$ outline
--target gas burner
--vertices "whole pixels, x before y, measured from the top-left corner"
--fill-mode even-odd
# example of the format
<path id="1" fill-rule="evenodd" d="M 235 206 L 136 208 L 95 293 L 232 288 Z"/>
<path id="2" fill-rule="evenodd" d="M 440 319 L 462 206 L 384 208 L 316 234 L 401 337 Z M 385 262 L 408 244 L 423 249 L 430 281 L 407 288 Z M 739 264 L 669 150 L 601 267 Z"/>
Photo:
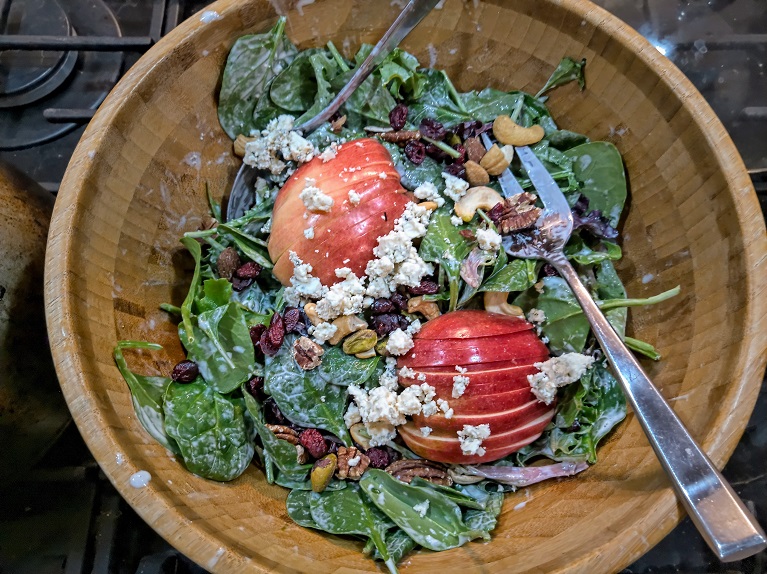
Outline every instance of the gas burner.
<path id="1" fill-rule="evenodd" d="M 8 50 L 0 53 L 0 76 L 3 80 L 0 91 L 0 150 L 15 150 L 27 148 L 53 140 L 75 129 L 80 124 L 68 122 L 65 114 L 59 117 L 56 110 L 73 108 L 95 110 L 115 84 L 122 71 L 124 56 L 120 53 L 89 51 L 56 51 L 37 49 L 33 44 L 22 50 Z M 86 2 L 60 2 L 56 0 L 11 0 L 4 14 L 0 14 L 0 32 L 11 36 L 71 38 L 74 42 L 77 36 L 121 37 L 120 27 L 110 8 L 101 0 L 90 0 Z"/>

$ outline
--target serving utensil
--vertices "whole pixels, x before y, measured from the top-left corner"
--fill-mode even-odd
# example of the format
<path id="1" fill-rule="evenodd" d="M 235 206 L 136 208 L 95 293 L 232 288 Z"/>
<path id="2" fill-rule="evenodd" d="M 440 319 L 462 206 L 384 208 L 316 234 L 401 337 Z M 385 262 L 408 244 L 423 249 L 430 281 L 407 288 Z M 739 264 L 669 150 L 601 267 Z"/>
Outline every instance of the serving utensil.
<path id="1" fill-rule="evenodd" d="M 390 27 L 348 81 L 322 111 L 312 118 L 295 128 L 299 133 L 308 134 L 330 119 L 333 115 L 386 57 L 421 21 L 438 4 L 439 0 L 410 0 Z M 240 217 L 255 203 L 255 194 L 254 187 L 258 174 L 257 170 L 243 163 L 237 174 L 230 194 L 226 212 L 226 221 Z"/>
<path id="2" fill-rule="evenodd" d="M 504 236 L 503 245 L 509 255 L 523 258 L 542 259 L 551 264 L 568 283 L 584 313 L 630 404 L 683 505 L 708 545 L 723 562 L 740 560 L 764 550 L 767 546 L 765 533 L 728 483 L 695 441 L 601 311 L 562 251 L 573 230 L 573 217 L 567 200 L 557 184 L 529 147 L 523 146 L 514 148 L 544 206 L 533 232 Z M 498 177 L 505 197 L 521 193 L 522 189 L 508 168 Z M 488 148 L 493 144 L 487 134 L 482 134 L 483 145 Z"/>

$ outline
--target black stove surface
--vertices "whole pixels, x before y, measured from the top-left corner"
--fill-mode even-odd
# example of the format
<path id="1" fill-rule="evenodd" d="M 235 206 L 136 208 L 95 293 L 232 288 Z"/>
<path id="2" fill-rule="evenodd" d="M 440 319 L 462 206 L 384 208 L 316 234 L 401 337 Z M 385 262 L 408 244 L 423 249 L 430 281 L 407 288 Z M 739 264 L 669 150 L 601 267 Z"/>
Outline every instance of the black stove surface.
<path id="1" fill-rule="evenodd" d="M 0 0 L 0 161 L 9 162 L 55 193 L 68 161 L 90 116 L 117 80 L 158 38 L 208 3 L 198 0 Z M 206 572 L 175 551 L 136 515 L 102 474 L 72 423 L 31 471 L 0 487 L 0 574 L 110 574 L 202 573 Z M 597 0 L 599 4 L 631 24 L 680 67 L 698 87 L 728 128 L 752 175 L 762 207 L 767 214 L 767 85 L 764 67 L 767 57 L 767 3 L 763 0 Z M 622 573 L 767 573 L 767 552 L 737 563 L 719 564 L 687 518 L 670 535 Z M 767 387 L 765 383 L 745 433 L 723 473 L 764 525 L 767 516 Z M 36 40 L 47 50 L 11 50 L 20 46 L 2 34 L 45 36 Z M 65 45 L 50 37 L 70 37 L 70 43 Z M 44 12 L 44 18 L 32 17 L 33 9 Z M 27 101 L 22 109 L 10 105 Z"/>

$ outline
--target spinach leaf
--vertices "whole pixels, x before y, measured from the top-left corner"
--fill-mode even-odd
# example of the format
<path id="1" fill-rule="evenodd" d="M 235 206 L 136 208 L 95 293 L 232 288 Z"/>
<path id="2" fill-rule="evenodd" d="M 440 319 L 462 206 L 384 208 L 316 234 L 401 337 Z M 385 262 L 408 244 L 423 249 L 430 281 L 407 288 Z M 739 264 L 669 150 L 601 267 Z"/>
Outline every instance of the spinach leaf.
<path id="1" fill-rule="evenodd" d="M 518 463 L 523 465 L 529 460 L 537 456 L 545 456 L 556 461 L 586 461 L 590 463 L 596 462 L 596 448 L 598 443 L 614 426 L 626 417 L 626 401 L 619 384 L 603 364 L 599 363 L 589 369 L 579 381 L 565 387 L 557 407 L 557 412 L 551 426 L 538 440 L 524 448 L 514 455 Z"/>
<path id="2" fill-rule="evenodd" d="M 229 393 L 249 378 L 255 371 L 255 358 L 253 346 L 242 310 L 236 303 L 230 303 L 202 313 L 198 316 L 194 332 L 193 342 L 185 344 L 190 359 L 196 362 L 202 376 L 209 385 L 218 392 Z M 183 343 L 186 336 L 186 327 L 181 323 L 178 330 Z"/>
<path id="3" fill-rule="evenodd" d="M 313 48 L 301 51 L 285 69 L 273 79 L 269 89 L 269 96 L 274 104 L 289 112 L 303 112 L 310 108 L 314 102 L 318 92 L 318 83 L 311 57 L 322 52 L 322 49 Z"/>
<path id="4" fill-rule="evenodd" d="M 425 82 L 423 92 L 418 100 L 409 104 L 408 121 L 417 127 L 423 118 L 432 118 L 444 124 L 452 124 L 473 119 L 472 115 L 462 107 L 463 103 L 449 79 L 444 71 L 429 69 L 423 69 Z"/>
<path id="5" fill-rule="evenodd" d="M 203 297 L 196 302 L 196 309 L 199 313 L 211 310 L 224 305 L 228 304 L 232 295 L 233 291 L 231 282 L 226 279 L 209 279 L 203 282 Z"/>
<path id="6" fill-rule="evenodd" d="M 567 130 L 557 130 L 549 134 L 548 134 L 546 138 L 549 143 L 550 147 L 555 148 L 561 151 L 565 151 L 578 145 L 589 142 L 588 136 Z"/>
<path id="7" fill-rule="evenodd" d="M 387 532 L 385 539 L 385 544 L 387 548 L 391 562 L 395 564 L 399 562 L 404 556 L 416 548 L 417 544 L 406 532 L 398 528 Z M 383 560 L 383 557 L 376 548 L 373 557 L 376 560 Z"/>
<path id="8" fill-rule="evenodd" d="M 392 157 L 392 161 L 400 175 L 400 181 L 403 187 L 411 191 L 424 183 L 429 182 L 433 184 L 439 189 L 444 183 L 442 178 L 443 166 L 431 158 L 427 156 L 421 164 L 417 165 L 408 160 L 401 150 L 396 144 L 387 142 L 382 142 Z"/>
<path id="9" fill-rule="evenodd" d="M 187 248 L 194 258 L 195 264 L 195 268 L 189 290 L 181 306 L 182 323 L 179 328 L 183 327 L 185 337 L 181 337 L 182 342 L 186 345 L 194 343 L 194 333 L 192 319 L 192 307 L 197 297 L 200 281 L 201 256 L 202 257 L 200 244 L 194 239 L 186 236 L 181 239 L 181 243 Z"/>
<path id="10" fill-rule="evenodd" d="M 568 258 L 582 265 L 588 265 L 597 263 L 607 260 L 619 260 L 622 256 L 622 250 L 618 244 L 608 241 L 601 241 L 593 248 L 588 246 L 586 242 L 578 235 L 573 235 L 566 245 L 564 250 L 565 254 Z"/>
<path id="11" fill-rule="evenodd" d="M 279 439 L 267 427 L 261 407 L 253 396 L 243 386 L 242 391 L 248 415 L 254 426 L 263 446 L 264 458 L 276 466 L 286 479 L 302 482 L 306 480 L 307 474 L 311 468 L 311 464 L 299 464 L 297 458 L 297 452 L 295 446 L 284 440 Z"/>
<path id="12" fill-rule="evenodd" d="M 491 122 L 499 115 L 511 115 L 523 96 L 522 92 L 505 92 L 490 88 L 486 88 L 478 92 L 474 91 L 460 94 L 460 98 L 466 109 L 473 119 L 483 122 Z"/>
<path id="13" fill-rule="evenodd" d="M 589 201 L 589 210 L 599 210 L 608 220 L 611 226 L 617 227 L 627 195 L 627 187 L 624 166 L 620 153 L 614 145 L 608 142 L 589 142 L 570 149 L 563 153 L 574 160 L 572 167 L 576 178 L 582 185 L 581 192 Z"/>
<path id="14" fill-rule="evenodd" d="M 563 85 L 572 81 L 577 81 L 582 91 L 585 87 L 584 67 L 586 63 L 586 58 L 576 61 L 569 57 L 565 57 L 560 62 L 555 70 L 542 88 L 534 97 L 538 98 L 546 92 L 556 87 Z"/>
<path id="15" fill-rule="evenodd" d="M 240 134 L 248 135 L 253 128 L 253 111 L 260 96 L 264 92 L 269 81 L 277 74 L 296 56 L 297 50 L 284 34 L 286 19 L 282 16 L 269 32 L 261 34 L 241 36 L 235 43 L 230 51 L 224 71 L 219 99 L 218 113 L 221 126 L 230 138 L 234 139 Z"/>
<path id="16" fill-rule="evenodd" d="M 533 260 L 519 259 L 515 259 L 510 262 L 493 271 L 489 277 L 482 284 L 479 291 L 517 292 L 526 290 L 537 282 L 538 271 L 540 264 Z"/>
<path id="17" fill-rule="evenodd" d="M 314 520 L 311 515 L 310 503 L 312 494 L 311 491 L 301 490 L 292 490 L 288 495 L 286 501 L 286 506 L 288 514 L 292 520 L 302 527 L 308 528 L 321 529 Z"/>
<path id="18" fill-rule="evenodd" d="M 611 261 L 607 260 L 602 260 L 594 269 L 596 281 L 596 293 L 598 298 L 603 301 L 610 300 L 625 299 L 627 294 L 625 289 Z M 625 306 L 605 310 L 604 313 L 608 320 L 622 338 L 625 338 L 625 331 L 628 318 L 628 310 Z"/>
<path id="19" fill-rule="evenodd" d="M 426 234 L 422 240 L 419 253 L 423 260 L 439 264 L 447 276 L 450 294 L 449 310 L 452 311 L 456 309 L 461 282 L 460 273 L 461 263 L 471 250 L 471 243 L 459 233 L 462 229 L 468 229 L 467 225 L 454 226 L 451 222 L 451 207 L 446 204 L 432 214 Z"/>
<path id="20" fill-rule="evenodd" d="M 501 511 L 504 498 L 504 492 L 489 492 L 487 496 L 485 508 L 477 510 L 467 510 L 464 514 L 464 521 L 467 527 L 477 530 L 488 532 L 494 530 L 497 524 L 497 518 Z"/>
<path id="21" fill-rule="evenodd" d="M 469 508 L 481 510 L 485 508 L 485 504 L 480 502 L 479 500 L 454 488 L 446 486 L 439 485 L 423 479 L 419 477 L 414 477 L 410 484 L 415 487 L 430 488 L 441 493 L 461 507 Z"/>
<path id="22" fill-rule="evenodd" d="M 423 91 L 425 84 L 424 74 L 418 71 L 419 62 L 414 56 L 399 48 L 395 48 L 383 61 L 378 67 L 376 72 L 381 78 L 383 84 L 394 98 L 401 99 L 407 98 L 418 99 Z"/>
<path id="23" fill-rule="evenodd" d="M 291 351 L 297 337 L 292 334 L 287 336 L 279 352 L 271 357 L 266 357 L 265 366 L 265 391 L 273 397 L 283 414 L 295 424 L 327 430 L 341 439 L 347 447 L 352 445 L 343 417 L 347 400 L 347 393 L 345 388 L 332 384 L 328 384 L 313 370 L 305 371 L 297 365 Z"/>
<path id="24" fill-rule="evenodd" d="M 347 386 L 351 385 L 362 386 L 376 371 L 381 359 L 380 355 L 369 359 L 359 359 L 352 355 L 347 355 L 339 346 L 332 346 L 324 352 L 321 364 L 315 369 L 319 378 L 328 384 Z"/>
<path id="25" fill-rule="evenodd" d="M 250 286 L 243 290 L 238 292 L 236 291 L 232 293 L 231 300 L 236 302 L 255 314 L 267 316 L 269 311 L 274 308 L 274 303 L 271 292 L 263 290 L 258 283 L 254 282 Z"/>
<path id="26" fill-rule="evenodd" d="M 432 489 L 413 486 L 399 481 L 384 471 L 373 469 L 367 471 L 360 480 L 360 486 L 373 503 L 416 542 L 426 548 L 437 551 L 458 547 L 471 540 L 480 537 L 487 537 L 487 532 L 470 528 L 463 522 L 460 508 L 446 496 Z M 424 516 L 415 507 L 425 509 Z"/>
<path id="27" fill-rule="evenodd" d="M 358 485 L 351 485 L 343 490 L 332 492 L 324 491 L 320 493 L 313 492 L 310 496 L 310 511 L 312 519 L 320 529 L 333 534 L 355 534 L 370 537 L 392 573 L 397 572 L 396 564 L 392 561 L 385 543 L 385 533 L 395 525 L 363 495 Z"/>
<path id="28" fill-rule="evenodd" d="M 164 397 L 165 430 L 177 442 L 187 469 L 202 477 L 220 481 L 229 481 L 241 475 L 250 463 L 254 453 L 254 447 L 248 436 L 242 408 L 232 400 L 220 394 L 199 380 L 186 384 L 171 382 Z"/>
<path id="29" fill-rule="evenodd" d="M 175 454 L 179 454 L 179 449 L 175 441 L 166 433 L 164 423 L 165 417 L 162 407 L 163 398 L 168 386 L 173 381 L 169 378 L 156 376 L 144 376 L 131 372 L 121 350 L 126 349 L 139 349 L 162 350 L 160 345 L 139 341 L 119 341 L 113 352 L 115 361 L 119 370 L 129 387 L 134 408 L 137 418 L 147 432 L 164 447 Z"/>
<path id="30" fill-rule="evenodd" d="M 217 227 L 217 231 L 221 236 L 233 241 L 245 256 L 265 268 L 270 269 L 274 266 L 268 256 L 266 248 L 266 242 L 228 224 L 222 224 Z"/>

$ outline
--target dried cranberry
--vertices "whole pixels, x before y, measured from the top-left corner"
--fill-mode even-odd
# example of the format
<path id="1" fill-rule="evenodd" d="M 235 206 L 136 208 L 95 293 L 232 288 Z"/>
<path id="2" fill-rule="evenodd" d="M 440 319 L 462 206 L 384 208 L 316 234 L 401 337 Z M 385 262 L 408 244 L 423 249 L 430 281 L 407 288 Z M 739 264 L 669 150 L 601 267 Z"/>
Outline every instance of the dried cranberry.
<path id="1" fill-rule="evenodd" d="M 265 331 L 262 335 L 259 342 L 259 347 L 262 352 L 266 355 L 271 356 L 275 355 L 279 351 L 280 345 L 277 345 L 272 342 L 268 334 L 268 331 Z"/>
<path id="2" fill-rule="evenodd" d="M 240 292 L 250 286 L 255 280 L 251 278 L 242 278 L 235 276 L 232 279 L 232 286 L 234 291 Z"/>
<path id="3" fill-rule="evenodd" d="M 445 167 L 444 171 L 449 174 L 459 178 L 466 179 L 466 171 L 465 167 L 461 164 L 453 163 Z"/>
<path id="4" fill-rule="evenodd" d="M 429 118 L 425 118 L 420 121 L 419 132 L 424 136 L 440 141 L 444 139 L 447 133 L 442 123 L 436 120 Z"/>
<path id="5" fill-rule="evenodd" d="M 275 312 L 271 319 L 270 324 L 266 331 L 266 334 L 272 344 L 279 347 L 283 342 L 286 330 L 285 327 L 285 323 L 281 315 Z"/>
<path id="6" fill-rule="evenodd" d="M 376 332 L 379 337 L 383 337 L 387 335 L 398 328 L 405 330 L 409 324 L 406 318 L 401 315 L 391 313 L 386 314 L 376 315 L 371 318 L 371 323 L 372 327 Z"/>
<path id="7" fill-rule="evenodd" d="M 197 364 L 190 360 L 185 360 L 178 363 L 173 369 L 171 376 L 173 381 L 181 383 L 191 383 L 199 376 L 199 369 Z"/>
<path id="8" fill-rule="evenodd" d="M 324 456 L 328 451 L 328 446 L 322 434 L 316 429 L 311 428 L 303 431 L 299 436 L 299 440 L 301 444 L 309 453 L 313 458 L 318 459 Z"/>
<path id="9" fill-rule="evenodd" d="M 415 140 L 410 140 L 405 146 L 404 150 L 405 154 L 412 164 L 419 165 L 424 161 L 426 155 L 426 147 L 423 142 Z"/>
<path id="10" fill-rule="evenodd" d="M 455 146 L 453 146 L 455 150 L 459 152 L 461 155 L 457 158 L 453 158 L 453 163 L 456 164 L 456 163 L 462 165 L 465 161 L 466 148 L 463 145 L 459 144 Z"/>
<path id="11" fill-rule="evenodd" d="M 264 415 L 266 423 L 287 426 L 292 426 L 289 420 L 283 415 L 276 402 L 271 396 L 264 401 Z"/>
<path id="12" fill-rule="evenodd" d="M 487 213 L 488 216 L 493 222 L 497 227 L 500 224 L 501 218 L 505 208 L 505 203 L 502 201 L 495 204 Z"/>
<path id="13" fill-rule="evenodd" d="M 384 469 L 391 463 L 389 455 L 384 449 L 377 447 L 373 447 L 365 451 L 365 455 L 370 459 L 369 468 Z"/>
<path id="14" fill-rule="evenodd" d="M 398 310 L 406 311 L 408 306 L 408 297 L 399 292 L 395 292 L 389 299 L 400 309 Z"/>
<path id="15" fill-rule="evenodd" d="M 287 333 L 295 332 L 303 335 L 307 335 L 307 329 L 304 318 L 304 313 L 300 309 L 293 307 L 287 307 L 283 315 L 285 331 Z"/>
<path id="16" fill-rule="evenodd" d="M 328 453 L 331 454 L 337 454 L 340 445 L 341 447 L 342 445 L 336 442 L 330 441 L 329 444 L 328 449 Z"/>
<path id="17" fill-rule="evenodd" d="M 245 263 L 236 269 L 234 273 L 237 278 L 244 279 L 255 279 L 260 273 L 262 269 L 260 265 L 254 262 L 250 261 Z"/>
<path id="18" fill-rule="evenodd" d="M 556 269 L 555 267 L 550 264 L 546 263 L 543 267 L 543 272 L 544 276 L 549 277 L 558 276 L 559 274 Z"/>
<path id="19" fill-rule="evenodd" d="M 571 426 L 565 429 L 564 428 L 564 432 L 576 432 L 580 430 L 581 426 L 580 422 L 576 419 L 577 420 L 574 420 Z"/>
<path id="20" fill-rule="evenodd" d="M 455 127 L 454 130 L 458 136 L 464 140 L 470 137 L 475 137 L 492 129 L 492 122 L 486 123 L 484 124 L 476 119 L 472 121 L 462 122 Z"/>
<path id="21" fill-rule="evenodd" d="M 371 314 L 376 315 L 395 312 L 396 308 L 395 304 L 389 299 L 379 298 L 375 299 L 371 306 Z"/>
<path id="22" fill-rule="evenodd" d="M 452 156 L 450 156 L 440 148 L 433 144 L 429 143 L 425 147 L 425 151 L 428 156 L 435 160 L 440 162 L 444 162 L 450 160 Z"/>
<path id="23" fill-rule="evenodd" d="M 254 346 L 258 346 L 260 339 L 261 335 L 266 331 L 266 325 L 258 324 L 250 327 L 249 332 L 251 340 Z"/>
<path id="24" fill-rule="evenodd" d="M 393 108 L 389 114 L 389 119 L 391 127 L 395 130 L 401 130 L 405 127 L 408 111 L 408 107 L 403 104 L 398 104 Z"/>
<path id="25" fill-rule="evenodd" d="M 246 382 L 245 386 L 248 392 L 255 398 L 260 401 L 262 401 L 266 398 L 263 391 L 264 387 L 264 378 L 260 376 L 254 376 Z"/>
<path id="26" fill-rule="evenodd" d="M 435 294 L 439 291 L 439 287 L 436 282 L 429 280 L 422 280 L 418 286 L 414 287 L 408 287 L 408 292 L 413 295 Z"/>

